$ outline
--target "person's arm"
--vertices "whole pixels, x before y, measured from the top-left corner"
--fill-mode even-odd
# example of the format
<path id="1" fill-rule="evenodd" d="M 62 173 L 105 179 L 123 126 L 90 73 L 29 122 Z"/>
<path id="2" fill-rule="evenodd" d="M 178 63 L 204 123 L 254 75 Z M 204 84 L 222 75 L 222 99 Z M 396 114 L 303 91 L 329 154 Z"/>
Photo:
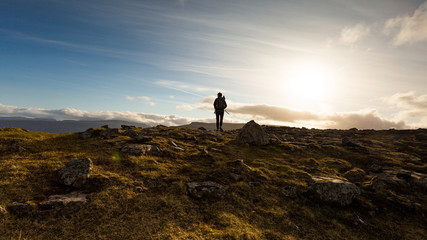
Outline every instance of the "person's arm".
<path id="1" fill-rule="evenodd" d="M 213 104 L 215 110 L 216 110 L 217 100 L 219 99 L 215 99 L 214 103 Z"/>
<path id="2" fill-rule="evenodd" d="M 223 109 L 227 108 L 227 104 L 224 98 L 225 108 Z"/>

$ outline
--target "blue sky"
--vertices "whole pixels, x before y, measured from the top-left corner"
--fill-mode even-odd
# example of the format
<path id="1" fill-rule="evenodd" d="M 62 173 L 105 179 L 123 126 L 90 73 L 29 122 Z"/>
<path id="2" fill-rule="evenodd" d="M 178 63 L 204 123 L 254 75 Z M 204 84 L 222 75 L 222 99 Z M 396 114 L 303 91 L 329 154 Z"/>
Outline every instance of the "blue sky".
<path id="1" fill-rule="evenodd" d="M 187 123 L 191 121 L 213 121 L 212 102 L 217 92 L 222 91 L 228 99 L 230 115 L 226 116 L 227 121 L 242 122 L 254 119 L 262 123 L 327 128 L 392 128 L 427 127 L 427 5 L 426 1 L 412 0 L 340 1 L 336 0 L 314 1 L 260 1 L 246 0 L 212 1 L 203 0 L 111 1 L 7 0 L 0 2 L 0 116 L 50 117 L 58 119 L 122 119 L 171 125 Z"/>

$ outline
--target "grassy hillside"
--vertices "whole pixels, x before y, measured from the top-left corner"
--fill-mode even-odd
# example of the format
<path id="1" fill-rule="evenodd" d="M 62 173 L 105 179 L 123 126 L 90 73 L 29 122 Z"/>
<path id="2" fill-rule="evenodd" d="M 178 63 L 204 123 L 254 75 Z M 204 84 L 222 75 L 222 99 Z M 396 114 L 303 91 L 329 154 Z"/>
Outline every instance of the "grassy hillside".
<path id="1" fill-rule="evenodd" d="M 55 179 L 55 171 L 73 158 L 91 158 L 94 164 L 93 173 L 82 191 L 89 194 L 89 200 L 78 213 L 71 217 L 28 216 L 18 217 L 8 213 L 0 217 L 0 239 L 389 239 L 427 239 L 426 212 L 427 190 L 421 186 L 399 187 L 392 184 L 375 188 L 378 179 L 372 171 L 397 171 L 401 168 L 423 174 L 427 174 L 427 130 L 357 131 L 315 130 L 281 127 L 263 127 L 271 135 L 272 144 L 260 147 L 236 144 L 237 130 L 220 133 L 195 129 L 158 127 L 134 130 L 154 138 L 148 143 L 157 146 L 162 150 L 164 156 L 134 156 L 120 152 L 122 145 L 135 141 L 131 137 L 123 136 L 124 130 L 108 139 L 98 136 L 82 140 L 78 134 L 53 134 L 27 131 L 14 128 L 0 128 L 0 205 L 4 208 L 11 202 L 25 202 L 36 204 L 50 195 L 75 191 L 59 185 Z M 348 207 L 339 207 L 317 201 L 307 194 L 307 183 L 313 175 L 349 179 L 361 189 L 361 195 Z M 224 198 L 215 200 L 195 200 L 188 196 L 186 183 L 193 181 L 204 181 L 208 180 L 229 186 Z M 230 162 L 241 159 L 245 162 L 241 182 L 230 177 Z M 346 147 L 341 143 L 344 136 L 350 136 L 360 147 Z M 296 196 L 290 197 L 283 193 L 283 189 L 288 187 L 296 188 Z M 171 149 L 171 140 L 186 151 L 180 152 Z M 25 151 L 10 151 L 14 144 L 23 147 Z M 138 186 L 143 189 L 143 193 L 133 191 Z"/>

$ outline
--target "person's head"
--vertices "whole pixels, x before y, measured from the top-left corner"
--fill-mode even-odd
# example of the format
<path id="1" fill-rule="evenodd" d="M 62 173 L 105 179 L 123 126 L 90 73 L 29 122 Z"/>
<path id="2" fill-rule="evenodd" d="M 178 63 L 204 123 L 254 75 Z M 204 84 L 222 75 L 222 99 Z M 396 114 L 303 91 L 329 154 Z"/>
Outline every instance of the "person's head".
<path id="1" fill-rule="evenodd" d="M 219 98 L 222 97 L 222 93 L 220 91 L 217 95 Z"/>

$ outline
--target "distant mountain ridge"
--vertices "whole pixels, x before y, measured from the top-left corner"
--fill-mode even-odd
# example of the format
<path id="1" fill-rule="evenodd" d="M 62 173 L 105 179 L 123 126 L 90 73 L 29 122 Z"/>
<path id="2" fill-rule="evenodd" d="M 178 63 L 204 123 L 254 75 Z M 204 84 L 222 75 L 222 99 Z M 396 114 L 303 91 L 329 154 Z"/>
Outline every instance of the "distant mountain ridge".
<path id="1" fill-rule="evenodd" d="M 89 128 L 94 128 L 102 126 L 107 125 L 111 128 L 119 128 L 123 125 L 130 125 L 138 127 L 149 127 L 149 125 L 142 123 L 131 122 L 127 121 L 115 120 L 70 120 L 58 121 L 54 119 L 31 119 L 19 117 L 0 117 L 0 127 L 13 127 L 26 129 L 30 131 L 42 132 L 57 133 L 63 133 L 80 132 L 84 131 Z"/>
<path id="2" fill-rule="evenodd" d="M 183 128 L 198 128 L 202 127 L 208 130 L 216 130 L 216 123 L 195 122 L 193 122 L 187 125 L 175 126 L 172 127 Z M 245 124 L 246 123 L 223 123 L 223 127 L 222 125 L 223 130 L 233 130 L 242 128 Z"/>

